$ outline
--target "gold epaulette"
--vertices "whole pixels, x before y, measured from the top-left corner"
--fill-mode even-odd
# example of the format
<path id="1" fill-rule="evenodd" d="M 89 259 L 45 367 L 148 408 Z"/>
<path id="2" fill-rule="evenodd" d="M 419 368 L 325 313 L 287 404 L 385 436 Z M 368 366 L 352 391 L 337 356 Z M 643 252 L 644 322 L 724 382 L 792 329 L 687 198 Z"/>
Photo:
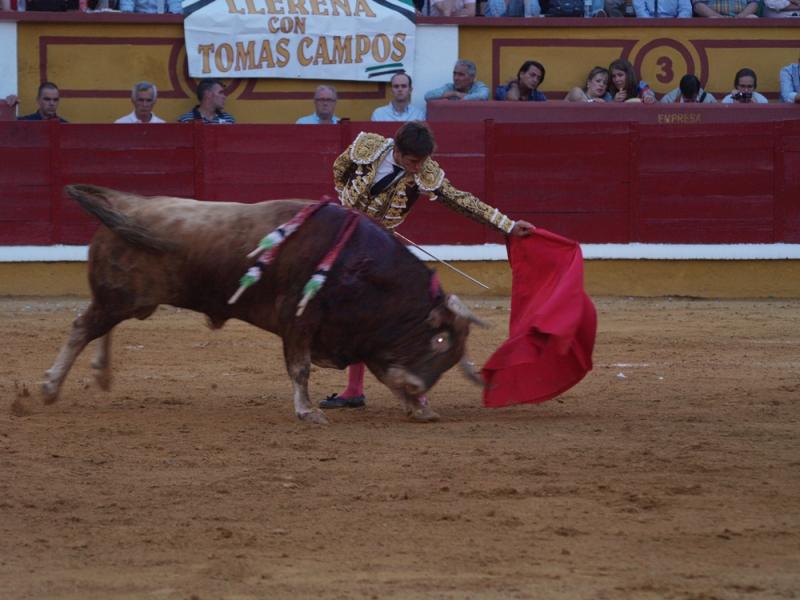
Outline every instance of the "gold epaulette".
<path id="1" fill-rule="evenodd" d="M 415 176 L 415 181 L 421 191 L 426 192 L 431 192 L 440 188 L 445 177 L 445 173 L 438 163 L 429 157 L 423 164 L 419 172 Z"/>
<path id="2" fill-rule="evenodd" d="M 389 146 L 393 144 L 393 140 L 373 133 L 364 132 L 360 132 L 350 147 L 350 157 L 353 162 L 359 164 L 368 164 L 374 162 Z"/>

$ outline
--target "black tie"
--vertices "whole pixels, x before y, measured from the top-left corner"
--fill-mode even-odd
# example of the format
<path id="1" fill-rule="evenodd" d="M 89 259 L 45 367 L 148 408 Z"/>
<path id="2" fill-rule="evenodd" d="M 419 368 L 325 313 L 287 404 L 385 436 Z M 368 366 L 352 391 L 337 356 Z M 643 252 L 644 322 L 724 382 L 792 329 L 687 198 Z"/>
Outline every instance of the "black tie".
<path id="1" fill-rule="evenodd" d="M 375 183 L 373 185 L 370 192 L 371 196 L 377 196 L 387 188 L 394 180 L 403 169 L 397 165 L 393 165 L 393 169 L 392 172 L 383 177 Z"/>

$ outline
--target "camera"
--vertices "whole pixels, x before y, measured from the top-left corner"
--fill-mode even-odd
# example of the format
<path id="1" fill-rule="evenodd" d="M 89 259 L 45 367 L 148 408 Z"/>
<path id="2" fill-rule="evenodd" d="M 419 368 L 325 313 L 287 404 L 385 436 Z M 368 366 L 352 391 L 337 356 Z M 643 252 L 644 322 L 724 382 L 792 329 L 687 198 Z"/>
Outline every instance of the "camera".
<path id="1" fill-rule="evenodd" d="M 752 97 L 752 92 L 743 92 L 739 91 L 732 95 L 732 98 L 737 101 L 749 101 Z"/>

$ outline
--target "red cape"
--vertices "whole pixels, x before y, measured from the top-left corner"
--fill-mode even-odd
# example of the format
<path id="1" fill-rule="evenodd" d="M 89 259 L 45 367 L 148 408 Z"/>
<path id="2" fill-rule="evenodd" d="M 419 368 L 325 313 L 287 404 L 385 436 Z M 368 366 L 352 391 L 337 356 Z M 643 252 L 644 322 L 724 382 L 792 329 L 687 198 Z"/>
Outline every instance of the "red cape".
<path id="1" fill-rule="evenodd" d="M 527 238 L 509 237 L 508 248 L 509 260 L 512 270 L 512 294 L 509 338 L 494 352 L 482 369 L 482 375 L 487 384 L 483 398 L 485 407 L 500 407 L 515 404 L 544 402 L 564 392 L 579 382 L 591 369 L 597 321 L 594 305 L 583 289 L 583 261 L 580 247 L 576 242 L 538 228 Z"/>

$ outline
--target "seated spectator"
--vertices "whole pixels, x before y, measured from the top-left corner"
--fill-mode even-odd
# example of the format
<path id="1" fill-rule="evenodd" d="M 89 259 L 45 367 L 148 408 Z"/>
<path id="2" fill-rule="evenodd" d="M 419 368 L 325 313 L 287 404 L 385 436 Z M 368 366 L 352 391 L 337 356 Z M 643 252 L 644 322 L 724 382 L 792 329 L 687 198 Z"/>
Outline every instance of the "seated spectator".
<path id="1" fill-rule="evenodd" d="M 585 17 L 585 6 L 583 0 L 546 0 L 546 16 L 551 17 Z M 607 17 L 608 15 L 604 8 L 604 0 L 591 0 L 590 17 Z M 622 3 L 623 7 L 626 0 L 614 0 Z"/>
<path id="2" fill-rule="evenodd" d="M 165 123 L 165 121 L 153 114 L 153 110 L 157 97 L 157 89 L 155 85 L 146 81 L 142 81 L 134 85 L 132 89 L 131 99 L 134 109 L 131 113 L 116 120 L 115 123 L 119 124 L 121 123 L 130 124 Z"/>
<path id="3" fill-rule="evenodd" d="M 411 77 L 404 72 L 400 72 L 393 75 L 390 81 L 390 86 L 392 97 L 391 102 L 387 105 L 376 108 L 372 114 L 371 121 L 391 121 L 402 122 L 415 120 L 420 121 L 425 121 L 425 111 L 411 105 L 412 81 Z"/>
<path id="4" fill-rule="evenodd" d="M 800 103 L 800 57 L 797 62 L 786 66 L 781 69 L 779 75 L 781 101 L 789 103 Z"/>
<path id="5" fill-rule="evenodd" d="M 633 6 L 627 4 L 626 0 L 604 0 L 603 7 L 604 5 L 604 11 L 605 16 L 616 18 L 620 18 L 628 16 L 635 16 L 633 10 Z M 627 14 L 629 10 L 631 14 Z"/>
<path id="6" fill-rule="evenodd" d="M 695 75 L 687 74 L 682 77 L 679 84 L 679 87 L 672 90 L 663 96 L 660 101 L 662 103 L 716 103 L 717 101 L 714 96 L 707 92 L 701 87 L 701 83 Z"/>
<path id="7" fill-rule="evenodd" d="M 633 67 L 630 62 L 624 59 L 617 59 L 610 64 L 609 68 L 611 84 L 610 91 L 614 102 L 643 102 L 648 104 L 656 102 L 655 94 L 652 91 L 647 83 L 639 80 L 634 71 Z"/>
<path id="8" fill-rule="evenodd" d="M 774 18 L 778 17 L 782 18 L 791 17 L 800 17 L 800 0 L 764 0 L 764 17 Z"/>
<path id="9" fill-rule="evenodd" d="M 724 104 L 743 103 L 749 103 L 768 104 L 767 98 L 755 91 L 757 86 L 757 78 L 756 74 L 752 69 L 746 68 L 742 68 L 736 74 L 734 81 L 734 90 L 720 101 Z"/>
<path id="10" fill-rule="evenodd" d="M 487 0 L 484 13 L 485 17 L 536 17 L 541 15 L 541 9 L 539 0 Z"/>
<path id="11" fill-rule="evenodd" d="M 472 17 L 476 16 L 476 5 L 475 0 L 425 0 L 425 4 L 423 7 L 423 14 L 428 16 L 451 17 Z"/>
<path id="12" fill-rule="evenodd" d="M 517 74 L 517 78 L 504 85 L 498 86 L 495 92 L 495 100 L 523 101 L 532 101 L 541 102 L 547 100 L 546 96 L 538 90 L 538 86 L 542 83 L 545 77 L 545 67 L 540 63 L 533 60 L 528 60 L 523 63 L 519 69 Z"/>
<path id="13" fill-rule="evenodd" d="M 565 98 L 566 101 L 577 102 L 607 102 L 612 100 L 611 96 L 608 92 L 609 78 L 609 71 L 602 67 L 596 66 L 590 72 L 587 77 L 586 83 L 584 88 L 575 87 L 569 92 Z"/>
<path id="14" fill-rule="evenodd" d="M 314 100 L 315 112 L 309 115 L 303 116 L 296 121 L 296 124 L 335 124 L 339 122 L 339 118 L 335 114 L 336 103 L 338 98 L 336 88 L 330 85 L 318 85 L 315 91 Z"/>
<path id="15" fill-rule="evenodd" d="M 458 100 L 489 100 L 489 89 L 483 82 L 475 80 L 477 72 L 476 66 L 474 62 L 467 60 L 461 59 L 456 62 L 453 72 L 453 83 L 448 83 L 438 88 L 428 91 L 424 97 L 426 101 L 441 99 Z"/>
<path id="16" fill-rule="evenodd" d="M 758 18 L 756 13 L 759 7 L 759 0 L 692 0 L 693 10 L 695 16 L 713 18 L 727 17 L 748 18 Z"/>
<path id="17" fill-rule="evenodd" d="M 56 119 L 62 123 L 68 122 L 57 114 L 60 98 L 59 88 L 52 82 L 45 81 L 39 85 L 36 99 L 38 107 L 37 111 L 28 115 L 17 117 L 18 121 L 36 121 Z M 7 104 L 13 108 L 19 104 L 17 95 L 9 95 L 6 99 Z"/>
<path id="18" fill-rule="evenodd" d="M 691 0 L 658 0 L 658 15 L 654 14 L 655 10 L 655 0 L 633 0 L 633 4 L 636 17 L 645 18 L 692 18 L 692 4 Z"/>
<path id="19" fill-rule="evenodd" d="M 201 79 L 198 85 L 196 93 L 199 103 L 191 110 L 183 114 L 178 118 L 178 122 L 183 123 L 202 120 L 203 123 L 210 124 L 231 124 L 235 123 L 234 117 L 228 113 L 223 111 L 226 98 L 224 88 L 221 82 L 215 79 Z"/>
<path id="20" fill-rule="evenodd" d="M 166 12 L 174 14 L 182 14 L 181 0 L 119 0 L 119 10 L 122 12 L 129 12 L 154 14 Z"/>

